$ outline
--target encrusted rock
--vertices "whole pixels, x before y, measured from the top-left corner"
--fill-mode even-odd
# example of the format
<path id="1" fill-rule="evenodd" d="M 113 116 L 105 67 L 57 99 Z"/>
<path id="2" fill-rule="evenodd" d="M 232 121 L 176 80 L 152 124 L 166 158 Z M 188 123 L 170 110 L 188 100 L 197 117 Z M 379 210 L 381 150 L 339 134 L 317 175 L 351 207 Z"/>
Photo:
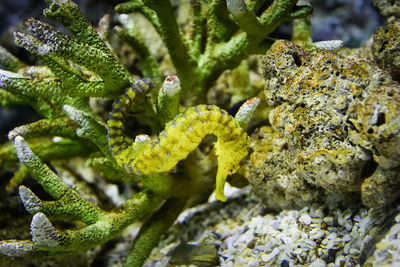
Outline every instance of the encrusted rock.
<path id="1" fill-rule="evenodd" d="M 299 178 L 294 172 L 295 166 L 291 167 L 293 152 L 289 151 L 287 142 L 280 134 L 271 127 L 266 126 L 259 129 L 251 138 L 252 142 L 250 146 L 253 150 L 251 154 L 248 162 L 245 166 L 245 176 L 253 186 L 255 193 L 262 198 L 268 207 L 281 209 L 288 208 L 298 208 L 303 207 L 309 203 L 318 199 L 322 198 L 322 192 L 315 190 L 316 188 L 303 179 Z"/>
<path id="2" fill-rule="evenodd" d="M 338 193 L 356 191 L 360 186 L 363 178 L 361 174 L 364 166 L 373 158 L 370 152 L 350 142 L 347 135 L 354 127 L 350 120 L 354 115 L 349 112 L 349 105 L 361 101 L 365 94 L 376 89 L 384 82 L 388 83 L 392 80 L 386 73 L 366 61 L 358 61 L 341 57 L 329 51 L 321 50 L 310 53 L 304 51 L 297 46 L 285 41 L 278 41 L 272 47 L 264 59 L 264 76 L 266 80 L 266 97 L 268 102 L 276 107 L 269 115 L 271 125 L 280 132 L 288 143 L 289 149 L 294 154 L 292 164 L 300 176 L 310 183 Z M 374 71 L 378 82 L 370 82 L 369 77 Z"/>
<path id="3" fill-rule="evenodd" d="M 398 81 L 400 80 L 400 49 L 399 45 L 400 41 L 400 19 L 397 18 L 393 20 L 388 24 L 383 27 L 380 27 L 375 33 L 373 37 L 372 52 L 374 56 L 375 61 L 379 64 L 380 67 L 390 72 L 393 78 Z M 400 1 L 398 1 L 399 9 L 400 11 Z"/>
<path id="4" fill-rule="evenodd" d="M 394 200 L 398 195 L 400 184 L 400 168 L 386 169 L 379 167 L 373 174 L 373 175 L 364 181 L 362 185 L 362 201 L 365 205 L 370 206 L 377 208 L 382 207 L 386 205 L 388 201 Z"/>
<path id="5" fill-rule="evenodd" d="M 388 73 L 369 61 L 356 58 L 346 58 L 329 51 L 320 50 L 309 53 L 288 41 L 277 41 L 263 59 L 266 84 L 265 94 L 269 104 L 276 107 L 270 112 L 269 118 L 271 125 L 278 133 L 272 135 L 267 132 L 263 138 L 270 139 L 271 144 L 280 138 L 285 145 L 280 150 L 281 155 L 277 156 L 273 149 L 264 145 L 258 149 L 254 147 L 249 168 L 252 174 L 259 172 L 257 182 L 248 176 L 251 183 L 258 188 L 265 188 L 263 194 L 270 195 L 272 190 L 261 184 L 280 184 L 283 176 L 290 183 L 295 183 L 298 188 L 290 192 L 292 199 L 301 202 L 306 201 L 303 190 L 298 190 L 300 184 L 311 190 L 307 194 L 311 196 L 307 200 L 316 200 L 316 193 L 311 192 L 314 186 L 316 192 L 323 188 L 328 192 L 334 192 L 344 195 L 363 192 L 369 186 L 362 186 L 364 180 L 372 176 L 379 165 L 381 171 L 385 172 L 400 165 L 399 143 L 400 133 L 400 97 L 399 99 L 400 86 L 394 82 Z M 381 207 L 382 201 L 371 200 L 364 203 L 372 207 Z M 263 149 L 271 156 L 256 154 Z M 383 201 L 386 204 L 392 201 L 394 197 L 388 197 Z M 374 183 L 377 187 L 387 185 L 387 182 Z M 390 184 L 396 183 L 397 179 L 390 178 Z M 280 194 L 290 194 L 282 189 Z M 269 166 L 276 166 L 275 170 Z"/>
<path id="6" fill-rule="evenodd" d="M 371 49 L 372 43 L 372 38 L 365 43 L 365 44 L 360 47 L 354 48 L 344 47 L 338 50 L 337 53 L 342 56 L 346 57 L 350 57 L 361 58 L 367 60 L 373 61 L 374 59 Z"/>
<path id="7" fill-rule="evenodd" d="M 350 132 L 351 140 L 373 152 L 374 160 L 381 166 L 385 168 L 392 168 L 400 165 L 400 85 L 393 82 L 393 84 L 381 86 L 373 92 L 361 103 L 359 102 L 354 105 L 351 110 L 357 114 L 357 118 L 353 120 L 354 125 L 358 130 Z"/>
<path id="8" fill-rule="evenodd" d="M 394 15 L 398 17 L 400 17 L 400 0 L 373 0 L 374 4 L 379 10 L 382 15 L 386 16 L 390 16 Z"/>

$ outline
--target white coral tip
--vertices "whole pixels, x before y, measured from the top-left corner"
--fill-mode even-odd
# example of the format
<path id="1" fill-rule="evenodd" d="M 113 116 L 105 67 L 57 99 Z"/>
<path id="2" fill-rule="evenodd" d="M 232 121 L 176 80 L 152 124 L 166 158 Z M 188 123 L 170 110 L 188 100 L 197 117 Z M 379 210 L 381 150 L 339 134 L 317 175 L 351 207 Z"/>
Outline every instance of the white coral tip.
<path id="1" fill-rule="evenodd" d="M 181 89 L 180 82 L 179 78 L 175 75 L 170 75 L 165 78 L 162 88 L 163 92 L 169 96 L 172 96 L 180 92 Z"/>
<path id="2" fill-rule="evenodd" d="M 34 250 L 34 246 L 32 242 L 31 241 L 23 240 L 7 240 L 3 241 L 0 241 L 0 253 L 1 253 L 8 256 L 15 257 L 22 257 L 27 256 L 33 252 Z"/>
<path id="3" fill-rule="evenodd" d="M 19 187 L 19 194 L 22 201 L 24 205 L 26 210 L 30 213 L 33 214 L 38 212 L 40 207 L 41 201 L 30 189 L 22 185 L 22 186 Z"/>
<path id="4" fill-rule="evenodd" d="M 29 163 L 34 161 L 38 159 L 36 157 L 33 153 L 24 139 L 20 136 L 16 136 L 14 140 L 14 144 L 19 160 L 23 163 Z"/>
<path id="5" fill-rule="evenodd" d="M 31 224 L 31 230 L 32 240 L 35 245 L 47 247 L 55 247 L 59 245 L 59 241 L 62 235 L 54 228 L 49 220 L 43 213 L 39 212 L 33 216 Z"/>
<path id="6" fill-rule="evenodd" d="M 235 116 L 235 118 L 241 127 L 245 129 L 247 128 L 247 126 L 252 118 L 253 115 L 260 102 L 260 99 L 256 97 L 253 98 L 248 100 L 243 104 L 241 106 Z"/>
<path id="7" fill-rule="evenodd" d="M 241 0 L 227 0 L 227 8 L 230 13 L 236 17 L 240 15 L 246 11 L 247 9 L 247 7 L 245 1 Z"/>

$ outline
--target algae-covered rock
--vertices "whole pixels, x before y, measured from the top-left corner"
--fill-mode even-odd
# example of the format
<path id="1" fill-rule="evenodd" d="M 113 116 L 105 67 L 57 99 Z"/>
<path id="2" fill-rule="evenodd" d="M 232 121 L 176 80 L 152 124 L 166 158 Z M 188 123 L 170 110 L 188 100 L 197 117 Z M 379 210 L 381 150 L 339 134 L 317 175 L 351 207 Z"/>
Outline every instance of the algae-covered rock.
<path id="1" fill-rule="evenodd" d="M 385 206 L 389 200 L 394 200 L 398 195 L 400 183 L 400 168 L 387 169 L 380 167 L 378 167 L 371 177 L 368 178 L 363 182 L 361 192 L 362 190 L 362 202 L 366 205 L 371 207 L 380 208 Z"/>
<path id="2" fill-rule="evenodd" d="M 392 75 L 393 79 L 399 81 L 400 79 L 400 49 L 399 45 L 400 41 L 400 19 L 397 18 L 393 20 L 388 24 L 378 29 L 373 36 L 372 51 L 375 60 L 380 67 L 388 71 Z M 400 0 L 398 6 L 400 11 Z"/>
<path id="3" fill-rule="evenodd" d="M 268 207 L 281 209 L 290 208 L 298 208 L 303 207 L 309 203 L 322 198 L 323 192 L 316 190 L 316 187 L 310 184 L 305 180 L 297 176 L 295 172 L 295 166 L 292 166 L 294 153 L 290 151 L 287 142 L 284 137 L 270 126 L 266 126 L 259 129 L 251 136 L 252 142 L 250 146 L 253 151 L 250 156 L 248 163 L 245 166 L 245 175 L 253 186 L 255 193 L 262 198 Z"/>
<path id="4" fill-rule="evenodd" d="M 344 47 L 335 52 L 342 56 L 346 57 L 350 57 L 361 58 L 365 60 L 374 61 L 374 57 L 372 53 L 372 47 L 371 49 L 373 39 L 371 38 L 361 46 L 356 48 Z"/>
<path id="5" fill-rule="evenodd" d="M 373 152 L 374 160 L 381 166 L 385 168 L 392 168 L 400 165 L 400 85 L 396 83 L 382 86 L 370 94 L 362 103 L 358 103 L 353 106 L 353 110 L 357 115 L 357 119 L 352 121 L 357 129 L 350 133 L 351 140 Z"/>
<path id="6" fill-rule="evenodd" d="M 386 16 L 390 16 L 394 15 L 400 17 L 400 1 L 398 0 L 373 0 L 374 4 L 379 10 L 382 15 Z"/>
<path id="7" fill-rule="evenodd" d="M 270 112 L 269 120 L 272 126 L 282 134 L 295 154 L 293 162 L 299 174 L 310 183 L 317 185 L 334 192 L 352 192 L 358 189 L 362 181 L 361 175 L 364 167 L 371 159 L 371 153 L 349 141 L 348 134 L 353 127 L 350 120 L 355 115 L 350 112 L 349 106 L 361 101 L 371 91 L 375 90 L 383 83 L 392 81 L 387 74 L 367 61 L 358 61 L 341 57 L 331 52 L 322 50 L 311 53 L 305 52 L 295 45 L 285 41 L 279 41 L 273 46 L 264 59 L 264 76 L 266 80 L 266 97 L 268 102 L 277 107 Z M 371 73 L 376 76 L 376 81 L 370 82 Z"/>
<path id="8" fill-rule="evenodd" d="M 266 84 L 265 91 L 267 102 L 275 107 L 269 114 L 270 123 L 287 144 L 285 159 L 279 167 L 279 172 L 273 172 L 270 164 L 263 157 L 251 155 L 252 160 L 259 161 L 251 166 L 264 165 L 258 171 L 268 176 L 267 182 L 281 179 L 280 173 L 285 172 L 295 174 L 299 183 L 307 183 L 317 188 L 316 190 L 324 189 L 328 192 L 338 193 L 344 196 L 357 192 L 362 194 L 364 180 L 372 176 L 379 164 L 383 168 L 393 168 L 400 165 L 398 147 L 400 134 L 399 111 L 400 100 L 397 96 L 400 88 L 392 79 L 389 74 L 378 67 L 372 62 L 353 57 L 347 58 L 326 50 L 320 50 L 309 53 L 287 41 L 277 41 L 271 48 L 263 59 Z M 302 190 L 293 190 L 293 199 L 303 199 Z M 372 207 L 382 206 L 381 202 L 376 203 L 372 200 L 366 204 Z M 392 201 L 393 197 L 388 197 L 384 203 Z M 269 189 L 265 189 L 265 194 L 270 194 Z M 275 139 L 274 135 L 265 137 Z M 261 186 L 250 179 L 251 183 Z"/>

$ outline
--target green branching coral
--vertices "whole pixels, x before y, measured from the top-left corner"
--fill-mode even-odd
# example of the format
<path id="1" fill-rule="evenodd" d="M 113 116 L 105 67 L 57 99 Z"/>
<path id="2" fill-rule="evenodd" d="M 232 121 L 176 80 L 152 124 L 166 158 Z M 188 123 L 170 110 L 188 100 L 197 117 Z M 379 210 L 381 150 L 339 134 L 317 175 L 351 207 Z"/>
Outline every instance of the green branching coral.
<path id="1" fill-rule="evenodd" d="M 149 0 L 135 1 L 120 4 L 116 6 L 116 11 L 120 13 L 127 13 L 138 12 L 144 15 L 153 25 L 166 47 L 177 74 L 181 81 L 184 100 L 188 105 L 201 103 L 205 101 L 205 94 L 215 80 L 221 75 L 224 70 L 234 68 L 239 65 L 241 61 L 248 58 L 250 54 L 262 54 L 266 52 L 273 41 L 267 39 L 268 35 L 276 29 L 283 22 L 309 15 L 313 10 L 308 6 L 296 6 L 297 0 L 275 0 L 273 4 L 265 10 L 264 1 L 251 1 L 251 5 L 247 6 L 243 0 L 224 0 L 196 1 L 191 1 L 192 20 L 190 22 L 191 29 L 187 35 L 181 34 L 175 17 L 170 15 L 174 13 L 170 0 L 164 0 L 159 1 Z M 131 37 L 139 40 L 143 38 L 136 33 Z"/>
<path id="2" fill-rule="evenodd" d="M 48 255 L 72 253 L 103 243 L 113 237 L 133 221 L 141 218 L 150 211 L 157 207 L 159 200 L 149 192 L 138 193 L 123 205 L 114 210 L 107 212 L 102 210 L 87 200 L 83 198 L 75 191 L 71 189 L 62 182 L 59 177 L 44 164 L 40 160 L 31 150 L 23 138 L 19 136 L 15 138 L 15 147 L 20 160 L 28 169 L 36 179 L 36 181 L 56 200 L 52 201 L 42 201 L 32 192 L 27 188 L 22 185 L 19 189 L 20 196 L 28 212 L 34 214 L 31 225 L 31 229 L 32 241 L 24 241 L 10 240 L 1 242 L 1 251 L 7 255 L 16 256 L 27 256 L 34 253 L 38 255 Z M 89 225 L 79 230 L 73 230 L 62 232 L 54 228 L 47 217 L 68 220 L 78 219 Z"/>
<path id="3" fill-rule="evenodd" d="M 14 33 L 15 43 L 35 55 L 43 66 L 28 66 L 0 47 L 0 56 L 0 94 L 2 106 L 31 105 L 44 119 L 18 127 L 9 132 L 10 143 L 0 146 L 0 171 L 12 169 L 14 174 L 7 188 L 12 190 L 19 186 L 19 195 L 27 211 L 33 215 L 30 240 L 12 240 L 0 241 L 0 252 L 10 256 L 52 256 L 77 253 L 104 243 L 113 238 L 135 221 L 145 221 L 134 242 L 126 261 L 127 266 L 141 266 L 162 235 L 172 224 L 185 207 L 204 201 L 216 189 L 216 199 L 225 201 L 224 184 L 227 177 L 238 169 L 240 161 L 246 156 L 250 139 L 245 132 L 260 100 L 253 98 L 244 103 L 234 117 L 216 105 L 207 105 L 205 96 L 213 83 L 225 70 L 235 68 L 252 54 L 264 53 L 273 42 L 266 37 L 282 22 L 307 16 L 312 10 L 307 6 L 296 6 L 297 0 L 275 0 L 268 8 L 262 0 L 253 1 L 231 0 L 190 1 L 191 21 L 187 33 L 179 28 L 172 4 L 167 0 L 152 1 L 146 0 L 121 3 L 115 8 L 118 13 L 140 12 L 151 22 L 165 45 L 177 75 L 168 76 L 162 86 L 148 78 L 135 78 L 120 62 L 108 45 L 80 12 L 78 6 L 69 0 L 53 0 L 44 12 L 45 16 L 64 25 L 74 37 L 67 36 L 49 24 L 36 18 L 27 18 L 23 24 L 23 31 Z M 86 160 L 86 168 L 92 168 L 104 179 L 111 182 L 122 181 L 134 184 L 140 190 L 118 207 L 106 210 L 92 203 L 79 193 L 79 188 L 70 188 L 55 171 L 59 163 L 68 164 L 68 160 L 78 156 Z M 117 27 L 114 32 L 138 53 L 138 63 L 144 76 L 159 77 L 161 73 L 157 60 L 139 32 Z M 90 101 L 98 97 L 112 99 L 116 98 L 107 123 L 91 108 Z M 22 183 L 31 175 L 53 199 L 43 200 Z M 137 119 L 135 132 L 140 133 L 147 129 L 151 136 L 139 135 L 133 140 L 127 130 L 127 123 L 131 114 Z M 67 230 L 61 230 L 52 225 L 56 221 L 68 221 L 77 227 Z M 216 135 L 217 141 L 213 144 L 208 135 Z M 205 150 L 196 149 L 203 141 Z M 211 163 L 216 154 L 217 167 Z M 254 95 L 243 95 L 245 99 Z"/>

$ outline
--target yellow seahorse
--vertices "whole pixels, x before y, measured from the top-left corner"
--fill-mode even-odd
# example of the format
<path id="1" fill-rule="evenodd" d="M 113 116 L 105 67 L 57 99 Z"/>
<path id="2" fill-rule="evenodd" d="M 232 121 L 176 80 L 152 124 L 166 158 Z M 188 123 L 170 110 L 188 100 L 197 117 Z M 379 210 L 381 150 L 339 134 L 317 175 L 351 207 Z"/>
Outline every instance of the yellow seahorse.
<path id="1" fill-rule="evenodd" d="M 186 158 L 188 154 L 196 148 L 204 137 L 209 134 L 215 135 L 218 139 L 215 145 L 216 154 L 218 158 L 218 167 L 216 181 L 216 200 L 225 201 L 224 188 L 224 184 L 227 176 L 233 173 L 238 169 L 240 160 L 248 154 L 247 149 L 249 145 L 250 139 L 246 133 L 238 124 L 235 119 L 225 111 L 214 105 L 200 105 L 188 108 L 182 113 L 178 115 L 171 121 L 167 123 L 165 128 L 158 136 L 141 141 L 135 142 L 129 147 L 124 136 L 126 114 L 133 101 L 135 95 L 152 86 L 151 82 L 145 78 L 140 80 L 135 80 L 134 84 L 115 102 L 108 122 L 109 138 L 109 146 L 119 165 L 134 173 L 145 175 L 152 173 L 168 172 L 181 160 Z"/>

